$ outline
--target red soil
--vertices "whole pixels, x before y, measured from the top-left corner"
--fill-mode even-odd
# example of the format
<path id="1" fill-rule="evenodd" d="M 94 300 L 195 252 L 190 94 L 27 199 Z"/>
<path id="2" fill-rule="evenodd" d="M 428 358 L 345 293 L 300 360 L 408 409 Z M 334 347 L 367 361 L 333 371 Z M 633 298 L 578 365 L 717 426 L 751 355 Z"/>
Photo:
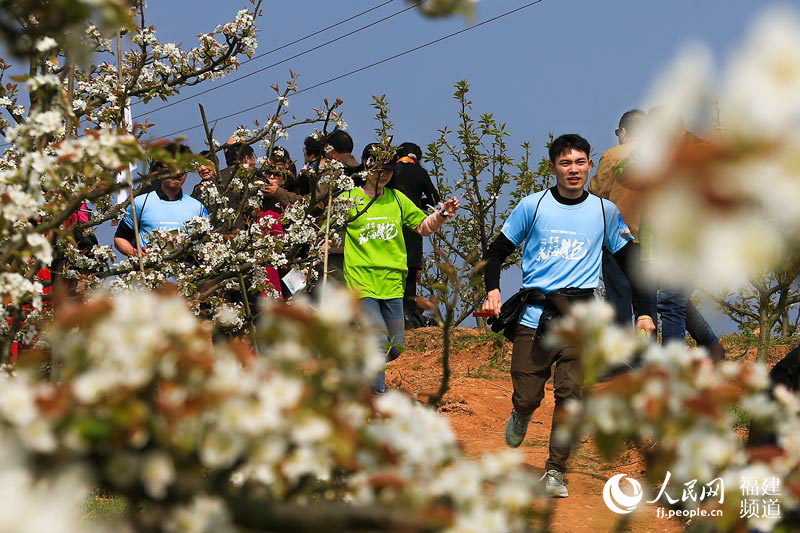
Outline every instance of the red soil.
<path id="1" fill-rule="evenodd" d="M 512 389 L 508 367 L 510 360 L 510 344 L 479 337 L 476 330 L 459 328 L 454 331 L 451 355 L 451 373 L 450 388 L 439 411 L 447 415 L 467 456 L 476 457 L 487 451 L 499 450 L 505 447 L 503 432 L 505 423 L 512 409 L 511 400 Z M 551 530 L 562 533 L 615 531 L 622 516 L 630 516 L 630 520 L 620 531 L 645 532 L 682 531 L 680 522 L 656 517 L 656 504 L 642 505 L 632 515 L 618 515 L 609 510 L 603 502 L 602 493 L 605 482 L 614 474 L 623 473 L 643 481 L 643 464 L 636 450 L 628 451 L 613 464 L 606 463 L 596 451 L 590 438 L 573 449 L 566 476 L 570 494 L 568 498 L 555 500 L 555 514 Z M 441 373 L 441 331 L 437 328 L 424 328 L 406 332 L 406 349 L 401 358 L 390 364 L 387 374 L 387 385 L 421 396 L 438 390 Z M 536 472 L 541 473 L 548 453 L 548 444 L 553 408 L 552 384 L 547 384 L 545 399 L 532 417 L 526 438 L 521 448 L 527 462 Z"/>

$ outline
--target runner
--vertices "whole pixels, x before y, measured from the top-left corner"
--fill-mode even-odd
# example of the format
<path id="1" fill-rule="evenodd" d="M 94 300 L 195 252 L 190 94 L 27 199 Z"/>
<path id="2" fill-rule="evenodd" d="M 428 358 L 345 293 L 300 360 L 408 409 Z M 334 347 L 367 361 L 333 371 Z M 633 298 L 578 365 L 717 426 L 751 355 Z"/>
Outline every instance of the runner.
<path id="1" fill-rule="evenodd" d="M 511 372 L 513 388 L 512 414 L 506 425 L 505 438 L 509 447 L 518 448 L 524 439 L 532 412 L 540 405 L 551 368 L 555 364 L 554 384 L 555 406 L 550 438 L 549 455 L 545 468 L 546 489 L 553 497 L 568 497 L 568 492 L 563 476 L 572 445 L 556 438 L 556 427 L 565 414 L 564 405 L 567 400 L 579 398 L 583 379 L 582 368 L 576 352 L 568 347 L 550 351 L 541 344 L 547 321 L 556 314 L 554 293 L 568 300 L 592 299 L 600 277 L 602 248 L 607 247 L 627 272 L 631 272 L 638 257 L 630 253 L 633 237 L 614 204 L 590 194 L 584 189 L 592 165 L 590 144 L 577 134 L 566 134 L 556 139 L 549 149 L 550 167 L 558 182 L 554 187 L 525 197 L 515 208 L 486 255 L 485 280 L 488 294 L 482 310 L 499 318 L 502 306 L 504 320 L 516 301 L 519 310 L 507 322 L 506 335 L 513 337 Z M 499 285 L 502 262 L 521 244 L 523 248 L 522 262 L 523 288 L 507 305 L 503 306 Z M 655 329 L 650 294 L 637 283 L 633 290 L 638 312 L 637 328 L 651 334 Z"/>
<path id="2" fill-rule="evenodd" d="M 353 220 L 347 224 L 344 239 L 344 275 L 347 286 L 356 291 L 361 299 L 362 308 L 373 320 L 378 327 L 386 331 L 387 360 L 391 361 L 398 356 L 403 343 L 404 331 L 403 297 L 407 272 L 406 249 L 401 229 L 406 226 L 423 236 L 430 235 L 439 229 L 447 218 L 456 213 L 460 202 L 454 197 L 439 205 L 432 215 L 427 216 L 402 193 L 385 187 L 392 177 L 396 164 L 396 156 L 380 165 L 371 164 L 368 157 L 364 164 L 368 171 L 365 184 L 342 194 L 355 200 L 350 215 Z M 385 374 L 382 370 L 373 385 L 373 393 L 380 394 L 385 393 Z"/>

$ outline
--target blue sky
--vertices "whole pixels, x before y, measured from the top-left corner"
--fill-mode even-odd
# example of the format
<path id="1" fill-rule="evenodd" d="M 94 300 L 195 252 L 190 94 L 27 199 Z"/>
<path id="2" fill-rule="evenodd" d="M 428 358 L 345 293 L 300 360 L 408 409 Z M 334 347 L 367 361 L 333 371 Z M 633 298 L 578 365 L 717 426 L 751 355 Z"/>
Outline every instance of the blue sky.
<path id="1" fill-rule="evenodd" d="M 451 94 L 454 82 L 465 78 L 471 83 L 474 112 L 491 112 L 510 129 L 512 152 L 526 139 L 543 154 L 548 133 L 579 132 L 589 140 L 597 155 L 617 142 L 613 132 L 622 112 L 641 103 L 653 78 L 686 41 L 701 41 L 709 45 L 719 63 L 735 48 L 752 18 L 770 2 L 747 0 L 544 0 L 537 5 L 422 50 L 291 98 L 290 111 L 301 119 L 325 99 L 343 98 L 344 117 L 355 140 L 357 154 L 375 136 L 371 95 L 385 94 L 390 102 L 396 142 L 410 140 L 423 146 L 435 138 L 442 125 L 455 125 L 457 109 Z M 271 85 L 287 80 L 289 67 L 299 74 L 300 89 L 363 66 L 468 26 L 471 22 L 457 17 L 440 20 L 427 19 L 413 10 L 299 58 L 213 92 L 149 115 L 155 137 L 201 123 L 197 105 L 202 102 L 210 119 L 272 99 Z M 259 54 L 386 1 L 379 0 L 266 1 L 259 23 Z M 150 0 L 146 13 L 148 24 L 155 24 L 160 40 L 193 46 L 197 34 L 230 19 L 246 4 L 245 0 Z M 394 0 L 371 13 L 315 37 L 248 64 L 231 77 L 241 76 L 407 7 L 404 1 Z M 217 123 L 217 139 L 223 139 L 239 125 L 264 120 L 271 106 Z M 480 0 L 475 23 L 528 3 L 523 1 Z M 310 130 L 296 129 L 284 144 L 295 158 L 301 157 L 302 139 Z M 196 150 L 203 149 L 201 128 L 186 132 L 189 144 Z M 520 277 L 506 274 L 503 286 L 505 296 L 511 296 Z M 723 319 L 713 318 L 716 328 L 725 332 L 735 329 Z M 163 104 L 135 105 L 134 116 Z M 179 98 L 212 86 L 214 82 L 186 90 Z M 108 228 L 99 233 L 102 243 L 111 240 Z"/>
<path id="2" fill-rule="evenodd" d="M 726 56 L 740 38 L 748 22 L 766 3 L 749 0 L 671 0 L 659 2 L 635 0 L 545 0 L 520 12 L 393 61 L 294 97 L 289 110 L 301 118 L 325 98 L 343 98 L 346 121 L 359 149 L 373 138 L 371 95 L 386 94 L 390 103 L 397 137 L 423 145 L 433 139 L 441 126 L 455 122 L 455 102 L 451 99 L 453 83 L 465 77 L 474 87 L 471 95 L 476 111 L 489 111 L 509 126 L 514 144 L 527 140 L 540 147 L 549 133 L 582 132 L 599 152 L 617 142 L 612 133 L 621 112 L 640 103 L 653 77 L 685 41 L 700 40 L 710 45 L 718 59 Z M 203 103 L 210 118 L 220 116 L 272 99 L 271 84 L 284 82 L 290 67 L 300 74 L 300 87 L 311 85 L 468 26 L 469 22 L 460 18 L 429 20 L 413 10 L 299 58 L 203 96 L 149 115 L 155 136 L 200 123 L 197 102 Z M 257 53 L 261 53 L 385 1 L 314 0 L 302 2 L 277 1 L 265 2 Z M 148 22 L 156 25 L 160 39 L 191 45 L 196 34 L 233 16 L 245 1 L 151 1 L 147 11 Z M 406 3 L 395 0 L 369 14 L 303 42 L 245 65 L 235 77 L 277 61 L 406 7 Z M 481 0 L 478 4 L 476 23 L 527 3 L 522 1 Z M 266 118 L 269 107 L 219 122 L 220 136 L 239 125 Z M 285 145 L 298 154 L 305 130 L 297 130 Z M 200 128 L 187 133 L 191 145 L 203 144 Z M 134 115 L 159 106 L 159 102 L 149 106 L 135 106 Z M 182 97 L 201 89 L 187 89 Z"/>
<path id="3" fill-rule="evenodd" d="M 455 124 L 457 111 L 451 88 L 460 78 L 469 80 L 475 113 L 490 112 L 510 129 L 512 153 L 525 140 L 541 151 L 549 133 L 579 132 L 587 138 L 598 155 L 617 142 L 613 133 L 621 112 L 641 104 L 654 77 L 686 41 L 706 42 L 719 64 L 736 48 L 753 17 L 769 3 L 746 0 L 544 0 L 538 4 L 427 48 L 291 98 L 290 112 L 301 119 L 325 99 L 342 98 L 344 115 L 358 152 L 375 137 L 371 95 L 387 95 L 397 141 L 411 140 L 423 146 L 433 140 L 442 126 Z M 200 123 L 197 103 L 203 103 L 209 118 L 222 116 L 273 99 L 272 83 L 284 84 L 290 68 L 299 74 L 299 88 L 321 82 L 469 26 L 471 22 L 459 17 L 432 21 L 412 10 L 291 61 L 202 96 L 149 115 L 155 137 Z M 259 54 L 282 45 L 386 1 L 382 0 L 315 0 L 303 1 L 265 1 L 264 14 L 259 21 Z M 148 23 L 156 24 L 159 39 L 192 45 L 196 34 L 233 17 L 246 2 L 199 0 L 150 1 L 147 13 Z M 403 9 L 408 4 L 395 0 L 366 15 L 280 51 L 246 64 L 233 78 L 308 49 Z M 527 3 L 523 1 L 480 0 L 474 22 L 483 21 Z M 223 138 L 239 124 L 249 125 L 257 119 L 263 123 L 270 106 L 217 123 L 217 138 Z M 734 332 L 735 326 L 711 306 L 703 307 L 718 333 Z M 310 130 L 293 129 L 284 145 L 296 159 L 301 156 L 302 139 Z M 510 296 L 520 284 L 518 271 L 503 275 L 503 295 Z M 193 149 L 202 149 L 202 129 L 185 132 Z M 134 115 L 162 105 L 135 106 Z M 214 85 L 185 90 L 183 97 Z"/>

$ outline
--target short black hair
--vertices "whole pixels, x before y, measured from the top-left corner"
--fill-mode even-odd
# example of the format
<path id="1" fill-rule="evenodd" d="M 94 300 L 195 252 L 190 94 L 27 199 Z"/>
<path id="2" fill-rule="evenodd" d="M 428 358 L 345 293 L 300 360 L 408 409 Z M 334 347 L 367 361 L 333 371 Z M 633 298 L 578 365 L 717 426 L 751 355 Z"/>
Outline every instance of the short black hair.
<path id="1" fill-rule="evenodd" d="M 398 157 L 404 157 L 413 154 L 418 162 L 422 159 L 422 151 L 419 145 L 412 142 L 404 142 L 399 145 L 397 149 L 397 153 Z"/>
<path id="2" fill-rule="evenodd" d="M 555 139 L 551 144 L 549 148 L 549 157 L 551 162 L 555 163 L 558 157 L 565 152 L 572 150 L 580 151 L 585 153 L 587 157 L 590 157 L 591 147 L 588 141 L 578 134 L 564 134 Z"/>
<path id="3" fill-rule="evenodd" d="M 226 163 L 226 166 L 230 166 L 238 164 L 246 157 L 255 157 L 255 153 L 251 145 L 241 142 L 235 142 L 237 143 L 225 144 L 222 148 Z"/>
<path id="4" fill-rule="evenodd" d="M 643 110 L 636 108 L 624 112 L 619 121 L 619 129 L 625 129 L 629 132 L 635 130 L 639 126 L 646 116 L 646 114 Z"/>
<path id="5" fill-rule="evenodd" d="M 337 129 L 327 135 L 324 143 L 331 146 L 333 150 L 339 153 L 352 153 L 354 147 L 354 143 L 352 138 L 345 130 Z"/>
<path id="6" fill-rule="evenodd" d="M 322 144 L 319 139 L 313 136 L 309 135 L 304 140 L 304 154 L 308 157 L 312 157 L 317 158 L 323 156 L 323 149 Z"/>
<path id="7" fill-rule="evenodd" d="M 291 160 L 291 156 L 287 148 L 277 146 L 273 148 L 273 149 L 270 157 L 274 159 L 277 158 Z"/>
<path id="8" fill-rule="evenodd" d="M 275 147 L 267 163 L 270 168 L 280 166 L 289 171 L 291 177 L 297 177 L 297 169 L 295 163 L 291 158 L 288 150 L 281 147 Z"/>
<path id="9" fill-rule="evenodd" d="M 176 142 L 170 142 L 163 146 L 163 150 L 174 156 L 176 156 L 181 153 L 191 153 L 192 151 L 188 145 Z M 167 164 L 163 161 L 154 159 L 150 161 L 149 168 L 149 172 L 151 174 L 163 169 Z"/>

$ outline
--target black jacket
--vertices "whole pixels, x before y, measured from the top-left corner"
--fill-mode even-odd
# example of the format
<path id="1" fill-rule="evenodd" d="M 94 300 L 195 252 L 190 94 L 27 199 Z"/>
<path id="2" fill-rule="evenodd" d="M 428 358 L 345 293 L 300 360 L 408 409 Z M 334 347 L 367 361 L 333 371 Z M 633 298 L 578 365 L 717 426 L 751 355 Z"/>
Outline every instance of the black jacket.
<path id="1" fill-rule="evenodd" d="M 401 192 L 406 196 L 418 207 L 425 211 L 429 205 L 434 206 L 440 202 L 440 196 L 426 170 L 420 164 L 398 162 L 392 178 L 386 186 Z"/>
<path id="2" fill-rule="evenodd" d="M 513 341 L 515 336 L 517 323 L 528 305 L 533 305 L 543 307 L 543 312 L 539 320 L 536 337 L 540 338 L 545 334 L 548 323 L 554 318 L 560 317 L 565 305 L 579 301 L 588 300 L 594 298 L 594 289 L 564 288 L 548 293 L 536 288 L 527 288 L 519 291 L 502 305 L 499 317 L 495 318 L 489 318 L 488 322 L 494 332 L 502 331 L 507 339 Z"/>

